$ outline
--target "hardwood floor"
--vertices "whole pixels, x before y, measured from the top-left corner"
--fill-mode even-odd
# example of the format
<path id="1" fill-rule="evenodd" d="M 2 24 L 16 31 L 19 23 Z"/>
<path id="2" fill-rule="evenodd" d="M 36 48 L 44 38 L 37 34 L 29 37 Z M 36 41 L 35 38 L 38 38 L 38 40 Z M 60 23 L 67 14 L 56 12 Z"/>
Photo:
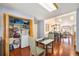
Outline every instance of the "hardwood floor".
<path id="1" fill-rule="evenodd" d="M 70 38 L 63 38 L 62 40 L 61 38 L 61 43 L 59 42 L 55 42 L 53 47 L 54 47 L 53 51 L 54 49 L 53 53 L 54 52 L 53 54 L 49 53 L 48 52 L 49 57 L 50 55 L 53 56 L 75 56 L 76 54 L 75 53 L 74 46 L 72 44 L 72 39 Z"/>
<path id="2" fill-rule="evenodd" d="M 72 40 L 69 36 L 69 38 L 63 38 L 62 37 L 61 42 L 54 42 L 53 45 L 53 54 L 51 53 L 51 49 L 48 49 L 48 56 L 76 56 L 76 55 L 73 44 L 72 45 Z M 30 48 L 28 47 L 24 48 L 18 48 L 10 52 L 10 56 L 30 56 Z"/>
<path id="3" fill-rule="evenodd" d="M 12 56 L 30 56 L 30 48 L 28 47 L 24 48 L 18 48 L 12 51 L 10 51 L 9 55 Z"/>

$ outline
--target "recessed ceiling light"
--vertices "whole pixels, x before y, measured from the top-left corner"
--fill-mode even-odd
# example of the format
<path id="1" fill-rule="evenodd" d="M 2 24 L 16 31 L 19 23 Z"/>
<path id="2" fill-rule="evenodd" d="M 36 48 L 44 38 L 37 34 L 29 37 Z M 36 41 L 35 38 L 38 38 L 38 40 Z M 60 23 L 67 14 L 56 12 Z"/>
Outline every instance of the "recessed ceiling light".
<path id="1" fill-rule="evenodd" d="M 70 20 L 74 20 L 74 16 L 72 16 L 71 15 Z"/>
<path id="2" fill-rule="evenodd" d="M 57 20 L 60 22 L 62 22 L 62 19 Z"/>
<path id="3" fill-rule="evenodd" d="M 58 6 L 54 3 L 39 3 L 40 5 L 50 12 L 55 11 L 53 10 L 57 10 Z"/>

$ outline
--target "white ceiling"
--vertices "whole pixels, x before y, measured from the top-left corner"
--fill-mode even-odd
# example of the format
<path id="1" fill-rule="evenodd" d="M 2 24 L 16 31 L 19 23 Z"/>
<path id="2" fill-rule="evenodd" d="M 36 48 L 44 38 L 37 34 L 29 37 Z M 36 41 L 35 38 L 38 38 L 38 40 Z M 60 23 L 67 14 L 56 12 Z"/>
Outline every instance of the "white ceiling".
<path id="1" fill-rule="evenodd" d="M 10 8 L 12 8 L 21 12 L 29 15 L 35 17 L 39 20 L 41 20 L 53 17 L 66 13 L 74 11 L 78 8 L 79 4 L 75 3 L 57 3 L 57 4 L 59 8 L 59 9 L 52 12 L 49 12 L 37 3 L 14 3 L 6 4 L 8 3 L 5 4 L 1 4 L 0 2 L 0 6 L 4 6 Z"/>

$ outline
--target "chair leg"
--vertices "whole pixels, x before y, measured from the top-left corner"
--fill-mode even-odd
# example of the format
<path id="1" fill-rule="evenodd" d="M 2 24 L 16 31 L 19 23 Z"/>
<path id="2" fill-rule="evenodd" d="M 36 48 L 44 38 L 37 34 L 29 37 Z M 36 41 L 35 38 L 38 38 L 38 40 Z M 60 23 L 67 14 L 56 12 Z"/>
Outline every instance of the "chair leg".
<path id="1" fill-rule="evenodd" d="M 32 56 L 31 52 L 30 51 L 30 56 Z"/>
<path id="2" fill-rule="evenodd" d="M 45 50 L 44 52 L 44 57 L 45 55 Z"/>

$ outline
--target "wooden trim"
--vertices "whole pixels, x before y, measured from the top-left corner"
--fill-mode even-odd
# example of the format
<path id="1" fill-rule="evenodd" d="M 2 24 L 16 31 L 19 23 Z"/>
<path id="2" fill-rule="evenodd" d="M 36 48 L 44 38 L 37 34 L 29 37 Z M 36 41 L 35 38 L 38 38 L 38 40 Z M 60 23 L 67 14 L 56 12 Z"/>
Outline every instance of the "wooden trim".
<path id="1" fill-rule="evenodd" d="M 33 37 L 33 22 L 31 18 L 30 23 L 30 36 Z"/>
<path id="2" fill-rule="evenodd" d="M 7 15 L 15 18 L 19 18 L 24 20 L 28 20 L 24 17 L 21 17 L 13 15 L 9 13 L 7 13 Z"/>
<path id="3" fill-rule="evenodd" d="M 4 21 L 3 25 L 4 23 L 4 33 L 3 37 L 4 41 L 4 55 L 9 56 L 9 29 L 8 31 L 9 25 L 9 18 L 7 14 L 4 14 L 4 18 L 3 23 Z"/>
<path id="4" fill-rule="evenodd" d="M 4 30 L 3 36 L 4 42 L 4 54 L 5 56 L 9 56 L 9 16 L 11 16 L 15 18 L 20 18 L 21 19 L 28 20 L 21 17 L 19 17 L 9 14 L 3 14 L 3 18 Z M 33 22 L 31 18 L 30 21 L 30 36 L 33 36 Z"/>

